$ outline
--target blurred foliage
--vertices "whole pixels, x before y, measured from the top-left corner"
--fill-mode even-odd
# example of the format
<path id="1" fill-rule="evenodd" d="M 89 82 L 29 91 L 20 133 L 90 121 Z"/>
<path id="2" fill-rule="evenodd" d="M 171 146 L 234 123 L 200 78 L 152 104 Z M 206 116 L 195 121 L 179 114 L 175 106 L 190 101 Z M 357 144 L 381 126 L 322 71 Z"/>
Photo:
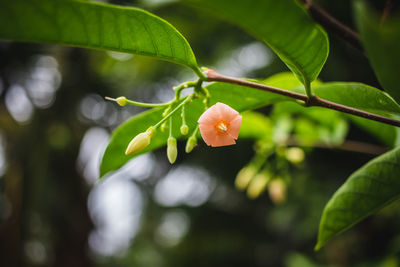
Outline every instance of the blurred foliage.
<path id="1" fill-rule="evenodd" d="M 335 239 L 319 252 L 313 252 L 320 217 L 325 203 L 350 174 L 386 149 L 384 145 L 394 145 L 383 138 L 378 139 L 350 120 L 336 113 L 318 109 L 298 109 L 296 104 L 282 104 L 258 110 L 268 126 L 258 142 L 240 138 L 236 146 L 210 150 L 202 143 L 189 155 L 181 153 L 173 167 L 168 164 L 164 147 L 138 160 L 103 183 L 96 183 L 99 160 L 109 134 L 117 125 L 145 109 L 137 107 L 121 108 L 102 99 L 107 95 L 124 95 L 132 99 L 150 102 L 165 101 L 174 96 L 171 87 L 194 77 L 191 71 L 176 65 L 140 56 L 45 45 L 24 44 L 15 42 L 0 42 L 0 266 L 248 266 L 398 266 L 400 249 L 400 205 L 396 202 Z M 167 20 L 186 36 L 201 64 L 216 68 L 219 72 L 238 76 L 263 78 L 288 69 L 276 56 L 246 33 L 207 14 L 177 3 L 162 4 L 166 1 L 113 1 L 113 3 L 143 7 Z M 380 87 L 364 55 L 330 35 L 331 52 L 321 76 L 322 81 L 340 80 L 361 82 Z M 235 178 L 241 169 L 258 158 L 266 158 L 258 171 L 267 171 L 271 181 L 278 180 L 285 184 L 285 201 L 274 201 L 272 190 L 260 183 L 254 189 L 258 198 L 250 199 L 235 187 Z M 349 1 L 321 1 L 320 5 L 353 28 Z M 259 65 L 251 64 L 243 58 L 254 58 L 254 49 L 258 49 L 256 58 L 264 59 Z M 38 88 L 54 88 L 44 92 L 31 85 L 43 80 L 49 83 Z M 299 160 L 299 146 L 305 153 L 304 161 Z M 185 144 L 178 141 L 178 150 L 183 152 Z M 389 133 L 394 140 L 397 133 Z"/>
<path id="2" fill-rule="evenodd" d="M 397 45 L 400 41 L 400 14 L 399 12 L 392 12 L 389 17 L 390 8 L 389 3 L 382 15 L 371 9 L 366 2 L 360 1 L 356 1 L 355 6 L 355 11 L 358 27 L 370 61 L 380 82 L 383 87 L 396 101 L 400 101 L 400 93 L 398 87 L 400 80 L 396 71 L 396 70 L 400 68 L 400 63 L 395 59 L 400 58 L 400 52 Z"/>

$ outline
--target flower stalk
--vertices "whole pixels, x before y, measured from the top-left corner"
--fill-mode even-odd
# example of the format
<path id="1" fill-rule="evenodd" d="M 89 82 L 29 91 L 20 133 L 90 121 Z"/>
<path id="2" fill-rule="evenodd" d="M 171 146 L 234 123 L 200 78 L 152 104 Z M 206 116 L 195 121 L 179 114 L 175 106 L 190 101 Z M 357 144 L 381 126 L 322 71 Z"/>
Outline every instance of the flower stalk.
<path id="1" fill-rule="evenodd" d="M 105 99 L 111 101 L 113 101 L 119 104 L 120 106 L 131 105 L 145 107 L 162 107 L 167 106 L 174 102 L 176 100 L 169 101 L 171 102 L 161 103 L 147 103 L 134 101 L 127 99 L 125 99 L 127 98 L 122 96 L 117 98 L 113 98 L 106 96 Z"/>
<path id="2" fill-rule="evenodd" d="M 193 99 L 193 95 L 189 95 L 176 107 L 170 112 L 169 113 L 165 115 L 165 117 L 158 122 L 154 127 L 157 128 L 162 124 L 177 111 L 184 105 Z"/>

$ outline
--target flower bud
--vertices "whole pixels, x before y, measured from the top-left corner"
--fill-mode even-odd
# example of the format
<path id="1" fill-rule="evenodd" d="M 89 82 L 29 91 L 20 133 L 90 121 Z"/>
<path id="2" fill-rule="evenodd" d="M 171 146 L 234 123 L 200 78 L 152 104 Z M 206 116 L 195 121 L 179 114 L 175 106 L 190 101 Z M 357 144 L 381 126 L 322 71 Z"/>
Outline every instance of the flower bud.
<path id="1" fill-rule="evenodd" d="M 186 153 L 190 153 L 197 144 L 197 140 L 196 137 L 192 136 L 187 140 L 187 141 L 186 145 L 185 150 Z"/>
<path id="2" fill-rule="evenodd" d="M 175 138 L 173 137 L 169 137 L 167 143 L 167 156 L 170 163 L 172 164 L 176 161 L 177 155 L 177 142 Z"/>
<path id="3" fill-rule="evenodd" d="M 286 184 L 283 180 L 279 178 L 280 179 L 275 179 L 270 182 L 268 189 L 269 195 L 274 204 L 282 204 L 286 199 Z"/>
<path id="4" fill-rule="evenodd" d="M 168 106 L 164 111 L 162 114 L 162 117 L 165 117 L 167 114 L 168 116 L 168 114 L 170 111 L 172 107 L 173 106 Z"/>
<path id="5" fill-rule="evenodd" d="M 304 161 L 305 155 L 304 151 L 300 148 L 297 147 L 287 148 L 285 155 L 288 161 L 294 164 L 298 164 Z"/>
<path id="6" fill-rule="evenodd" d="M 256 174 L 256 170 L 255 168 L 251 166 L 247 166 L 247 167 L 242 168 L 237 175 L 235 181 L 235 186 L 238 190 L 242 191 L 246 189 L 251 180 Z"/>
<path id="7" fill-rule="evenodd" d="M 121 106 L 125 106 L 127 102 L 127 101 L 126 97 L 118 97 L 116 100 L 117 103 Z"/>
<path id="8" fill-rule="evenodd" d="M 165 132 L 165 131 L 168 126 L 167 127 L 167 122 L 166 122 L 162 123 L 162 125 L 160 127 L 161 132 Z"/>
<path id="9" fill-rule="evenodd" d="M 189 131 L 189 127 L 185 124 L 180 127 L 180 131 L 182 135 L 187 135 Z"/>
<path id="10" fill-rule="evenodd" d="M 266 173 L 259 173 L 252 179 L 247 189 L 247 196 L 252 199 L 254 199 L 261 195 L 264 191 L 265 190 L 269 180 L 269 178 Z"/>
<path id="11" fill-rule="evenodd" d="M 125 152 L 126 155 L 130 155 L 135 154 L 141 151 L 147 147 L 150 143 L 152 137 L 155 133 L 156 129 L 152 126 L 147 129 L 146 132 L 141 133 L 132 139 L 127 148 Z"/>

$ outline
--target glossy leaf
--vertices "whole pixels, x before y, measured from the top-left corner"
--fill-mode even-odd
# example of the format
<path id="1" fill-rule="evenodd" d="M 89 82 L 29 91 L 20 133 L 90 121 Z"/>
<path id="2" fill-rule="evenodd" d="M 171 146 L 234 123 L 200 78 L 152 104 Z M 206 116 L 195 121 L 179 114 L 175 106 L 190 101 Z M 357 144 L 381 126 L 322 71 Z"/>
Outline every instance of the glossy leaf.
<path id="1" fill-rule="evenodd" d="M 316 95 L 324 99 L 351 107 L 372 112 L 378 112 L 400 114 L 400 107 L 390 96 L 376 88 L 361 83 L 347 82 L 329 82 L 322 85 L 314 86 L 313 89 Z"/>
<path id="2" fill-rule="evenodd" d="M 125 148 L 132 138 L 141 132 L 145 131 L 148 127 L 157 123 L 161 118 L 162 110 L 155 109 L 143 113 L 130 119 L 115 130 L 103 157 L 101 165 L 101 176 L 102 176 L 123 166 L 128 160 L 132 158 L 124 155 Z M 325 96 L 332 99 L 338 100 L 339 103 L 347 103 L 370 110 L 382 110 L 388 112 L 396 112 L 400 113 L 400 107 L 389 97 L 385 94 L 374 88 L 360 84 L 353 84 L 341 83 L 339 84 L 326 84 L 319 86 L 315 86 L 317 95 Z M 241 112 L 273 104 L 282 101 L 293 101 L 293 99 L 275 94 L 242 86 L 222 83 L 212 83 L 206 87 L 211 95 L 211 104 L 218 102 L 222 102 Z M 295 78 L 292 74 L 277 74 L 263 81 L 263 83 L 287 89 L 296 85 Z M 200 100 L 195 100 L 187 106 L 186 111 L 187 116 L 186 120 L 191 130 L 196 126 L 198 118 L 204 110 L 204 107 Z M 169 134 L 158 131 L 150 145 L 143 153 L 150 151 L 165 145 Z M 176 114 L 173 118 L 175 123 L 179 124 L 179 126 L 174 128 L 174 136 L 177 138 L 181 137 L 179 129 L 180 125 L 180 114 Z M 346 97 L 348 94 L 355 99 L 348 100 Z M 298 87 L 297 91 L 304 90 Z M 335 92 L 340 92 L 336 95 L 335 96 Z"/>
<path id="3" fill-rule="evenodd" d="M 202 7 L 231 22 L 240 26 L 248 32 L 268 45 L 283 61 L 304 85 L 308 86 L 312 81 L 316 79 L 322 68 L 327 58 L 329 50 L 329 44 L 327 35 L 322 28 L 311 19 L 297 1 L 291 0 L 224 0 L 190 0 L 197 6 Z"/>
<path id="4" fill-rule="evenodd" d="M 400 13 L 391 13 L 386 19 L 382 20 L 380 14 L 373 10 L 363 1 L 357 1 L 355 5 L 356 19 L 360 33 L 361 39 L 371 64 L 377 76 L 379 81 L 385 90 L 400 104 L 400 77 L 399 73 L 400 65 L 400 51 L 399 47 L 400 41 Z"/>
<path id="5" fill-rule="evenodd" d="M 397 148 L 374 159 L 352 174 L 349 178 L 335 193 L 325 207 L 321 219 L 316 250 L 320 249 L 325 243 L 333 237 L 345 231 L 368 216 L 374 213 L 400 197 L 400 181 L 399 177 L 400 169 L 400 148 Z"/>
<path id="6" fill-rule="evenodd" d="M 11 40 L 31 42 L 40 42 L 97 49 L 110 50 L 144 55 L 185 65 L 193 69 L 196 73 L 200 73 L 193 53 L 187 41 L 174 27 L 164 20 L 152 14 L 141 9 L 89 2 L 67 0 L 63 1 L 57 0 L 5 0 L 0 2 L 0 24 L 5 26 L 0 28 L 0 38 Z"/>

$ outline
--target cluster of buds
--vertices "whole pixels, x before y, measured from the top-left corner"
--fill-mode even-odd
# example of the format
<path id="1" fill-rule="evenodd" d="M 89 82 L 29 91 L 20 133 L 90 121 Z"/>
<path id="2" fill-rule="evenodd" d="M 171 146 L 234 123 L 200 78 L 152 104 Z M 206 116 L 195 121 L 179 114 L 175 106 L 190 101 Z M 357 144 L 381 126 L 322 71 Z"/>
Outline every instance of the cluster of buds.
<path id="1" fill-rule="evenodd" d="M 187 135 L 189 132 L 189 128 L 185 121 L 185 114 L 184 110 L 185 104 L 192 100 L 192 96 L 188 96 L 185 100 L 180 103 L 175 109 L 172 109 L 172 105 L 173 103 L 166 108 L 162 116 L 163 117 L 160 122 L 153 126 L 149 127 L 146 131 L 139 134 L 132 139 L 127 148 L 125 154 L 128 155 L 133 155 L 138 153 L 145 149 L 150 143 L 152 138 L 156 132 L 156 129 L 161 125 L 161 131 L 165 131 L 167 127 L 167 118 L 169 121 L 169 136 L 167 140 L 167 158 L 171 164 L 175 163 L 178 155 L 177 142 L 176 138 L 173 135 L 173 130 L 172 116 L 177 110 L 182 109 L 182 124 L 180 128 L 181 135 Z M 196 135 L 197 131 L 196 129 L 193 134 L 189 139 L 187 143 L 187 147 L 186 151 L 187 153 L 191 152 L 197 143 Z M 121 99 L 117 97 L 117 104 L 119 99 Z"/>
<path id="2" fill-rule="evenodd" d="M 239 171 L 236 177 L 235 186 L 239 191 L 246 191 L 247 195 L 250 199 L 254 199 L 260 196 L 263 192 L 267 191 L 272 202 L 278 205 L 285 202 L 287 193 L 287 185 L 290 179 L 287 171 L 289 167 L 288 163 L 289 163 L 295 166 L 301 166 L 300 164 L 305 160 L 305 152 L 300 147 L 293 147 L 277 146 L 268 141 L 260 140 L 255 147 L 256 154 L 250 163 Z M 271 155 L 276 155 L 269 160 L 268 159 Z"/>
<path id="3" fill-rule="evenodd" d="M 241 191 L 246 190 L 247 195 L 250 199 L 254 199 L 258 197 L 266 190 L 268 190 L 269 196 L 273 203 L 277 205 L 283 203 L 286 199 L 286 188 L 287 186 L 286 181 L 279 177 L 273 177 L 269 172 L 265 170 L 258 172 L 258 168 L 253 165 L 248 165 L 239 171 L 236 177 L 235 184 L 236 188 Z"/>
<path id="4" fill-rule="evenodd" d="M 144 150 L 150 143 L 152 138 L 156 132 L 155 126 L 150 126 L 146 131 L 139 134 L 132 139 L 129 144 L 125 152 L 126 155 L 134 155 Z M 177 142 L 176 137 L 170 136 L 167 141 L 167 156 L 170 163 L 172 164 L 176 161 L 178 153 L 177 148 Z M 190 145 L 190 149 L 186 151 L 188 152 L 192 151 L 198 140 L 194 137 L 190 137 L 196 141 L 193 145 Z M 189 143 L 193 143 L 193 141 L 189 142 L 188 140 L 188 147 Z"/>
<path id="5" fill-rule="evenodd" d="M 206 144 L 213 147 L 232 145 L 235 144 L 238 137 L 242 118 L 237 111 L 225 104 L 219 102 L 208 108 L 209 99 L 210 95 L 205 88 L 200 88 L 205 97 L 203 102 L 206 108 L 205 112 L 198 119 L 198 124 L 190 136 L 188 137 L 185 149 L 185 153 L 190 153 L 197 144 L 197 137 L 199 129 L 202 137 Z M 180 109 L 181 113 L 182 122 L 179 130 L 182 136 L 187 136 L 190 129 L 186 122 L 185 113 L 185 104 L 192 102 L 193 98 L 197 97 L 199 93 L 194 93 L 181 100 L 180 95 L 181 90 L 188 87 L 192 83 L 187 83 L 175 88 L 176 94 L 175 99 L 167 103 L 157 104 L 142 103 L 129 100 L 124 97 L 119 97 L 115 99 L 107 97 L 105 99 L 114 101 L 123 107 L 128 104 L 149 107 L 157 107 L 164 106 L 166 107 L 162 115 L 163 118 L 156 124 L 148 128 L 146 131 L 139 134 L 130 141 L 125 152 L 126 155 L 133 155 L 139 153 L 149 146 L 152 138 L 156 133 L 158 126 L 163 133 L 168 126 L 167 121 L 169 118 L 169 136 L 167 140 L 167 158 L 172 165 L 176 160 L 178 155 L 177 140 L 173 135 L 173 128 L 172 115 Z"/>

